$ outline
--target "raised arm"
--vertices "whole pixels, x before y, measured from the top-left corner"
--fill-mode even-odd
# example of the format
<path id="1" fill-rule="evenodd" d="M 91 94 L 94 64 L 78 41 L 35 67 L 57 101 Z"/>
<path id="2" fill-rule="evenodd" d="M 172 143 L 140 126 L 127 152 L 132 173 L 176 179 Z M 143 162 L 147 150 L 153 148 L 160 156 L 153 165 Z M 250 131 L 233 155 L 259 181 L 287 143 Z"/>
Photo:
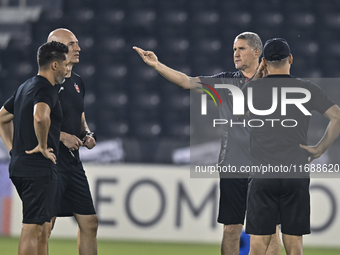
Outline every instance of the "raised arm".
<path id="1" fill-rule="evenodd" d="M 34 105 L 34 127 L 36 136 L 38 141 L 38 145 L 33 150 L 27 151 L 25 152 L 28 154 L 39 153 L 39 152 L 43 154 L 45 158 L 49 159 L 50 160 L 55 164 L 56 164 L 56 157 L 54 153 L 53 152 L 53 148 L 48 148 L 47 145 L 48 138 L 48 134 L 50 127 L 51 122 L 50 115 L 51 111 L 49 106 L 45 103 L 44 102 L 40 102 Z"/>
<path id="2" fill-rule="evenodd" d="M 310 162 L 314 159 L 318 158 L 319 157 L 325 152 L 338 136 L 340 131 L 340 108 L 336 105 L 334 105 L 328 109 L 324 114 L 324 116 L 328 118 L 330 121 L 329 125 L 328 125 L 323 137 L 321 139 L 316 146 L 312 146 L 300 145 L 301 148 L 305 149 L 311 154 L 311 158 Z"/>
<path id="3" fill-rule="evenodd" d="M 194 77 L 190 77 L 183 73 L 175 70 L 159 62 L 157 56 L 151 51 L 145 51 L 142 49 L 135 46 L 133 48 L 141 57 L 145 63 L 152 67 L 159 73 L 168 80 L 173 83 L 185 89 L 190 89 L 193 83 L 199 82 L 199 78 Z M 196 87 L 201 85 L 199 85 L 195 84 Z"/>
<path id="4" fill-rule="evenodd" d="M 256 72 L 254 77 L 253 80 L 255 80 L 266 77 L 267 75 L 268 77 L 268 71 L 266 63 L 263 57 L 262 60 L 257 71 Z"/>
<path id="5" fill-rule="evenodd" d="M 8 151 L 10 151 L 12 150 L 13 138 L 13 121 L 14 115 L 6 110 L 3 106 L 0 111 L 0 135 Z"/>

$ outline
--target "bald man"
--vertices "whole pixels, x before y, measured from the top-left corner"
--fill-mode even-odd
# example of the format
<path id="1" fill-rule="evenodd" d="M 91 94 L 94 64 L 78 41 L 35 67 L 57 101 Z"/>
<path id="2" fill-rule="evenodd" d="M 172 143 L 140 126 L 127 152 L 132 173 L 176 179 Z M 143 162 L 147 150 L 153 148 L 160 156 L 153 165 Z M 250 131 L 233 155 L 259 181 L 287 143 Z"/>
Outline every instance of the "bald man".
<path id="1" fill-rule="evenodd" d="M 96 238 L 98 225 L 98 220 L 91 195 L 88 182 L 81 162 L 79 156 L 79 147 L 82 146 L 91 149 L 96 145 L 96 138 L 93 132 L 91 132 L 86 122 L 84 111 L 84 101 L 85 89 L 84 84 L 80 76 L 72 71 L 73 66 L 79 62 L 79 58 L 80 48 L 76 36 L 68 29 L 59 28 L 50 33 L 47 40 L 48 42 L 53 41 L 61 42 L 68 46 L 69 50 L 68 57 L 70 61 L 70 71 L 66 77 L 65 81 L 59 88 L 59 100 L 62 108 L 63 118 L 61 128 L 59 155 L 57 167 L 58 171 L 58 178 L 57 201 L 55 212 L 55 216 L 60 217 L 67 217 L 74 216 L 79 226 L 78 237 L 78 251 L 80 255 L 97 255 L 97 242 Z M 50 229 L 46 229 L 43 234 L 45 234 L 41 247 L 44 247 L 43 242 L 47 242 L 51 231 Z M 56 217 L 53 218 L 53 227 L 55 222 Z M 42 254 L 47 251 L 41 251 Z"/>

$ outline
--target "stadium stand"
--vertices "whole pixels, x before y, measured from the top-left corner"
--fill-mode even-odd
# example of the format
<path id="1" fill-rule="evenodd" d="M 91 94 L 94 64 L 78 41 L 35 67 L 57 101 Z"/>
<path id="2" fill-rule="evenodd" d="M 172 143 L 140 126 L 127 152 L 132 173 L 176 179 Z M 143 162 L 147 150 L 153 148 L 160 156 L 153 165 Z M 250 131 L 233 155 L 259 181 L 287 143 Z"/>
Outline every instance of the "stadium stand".
<path id="1" fill-rule="evenodd" d="M 293 74 L 302 77 L 337 77 L 339 73 L 340 37 L 337 31 L 340 26 L 340 5 L 338 1 L 315 1 L 275 0 L 267 1 L 197 0 L 193 1 L 119 0 L 104 1 L 86 0 L 27 0 L 25 6 L 19 7 L 19 0 L 1 0 L 0 8 L 0 104 L 4 102 L 22 82 L 37 72 L 35 61 L 36 48 L 46 40 L 49 32 L 58 27 L 66 27 L 73 31 L 79 39 L 82 50 L 79 64 L 73 69 L 81 75 L 86 85 L 86 117 L 91 128 L 96 132 L 99 142 L 119 137 L 129 145 L 138 157 L 131 157 L 135 161 L 169 163 L 174 149 L 189 145 L 192 128 L 190 128 L 190 93 L 171 84 L 142 62 L 140 58 L 132 49 L 134 45 L 154 51 L 162 62 L 191 76 L 208 75 L 225 70 L 233 70 L 232 53 L 232 43 L 236 35 L 244 31 L 253 31 L 258 33 L 264 41 L 273 37 L 284 37 L 290 44 L 294 55 Z"/>

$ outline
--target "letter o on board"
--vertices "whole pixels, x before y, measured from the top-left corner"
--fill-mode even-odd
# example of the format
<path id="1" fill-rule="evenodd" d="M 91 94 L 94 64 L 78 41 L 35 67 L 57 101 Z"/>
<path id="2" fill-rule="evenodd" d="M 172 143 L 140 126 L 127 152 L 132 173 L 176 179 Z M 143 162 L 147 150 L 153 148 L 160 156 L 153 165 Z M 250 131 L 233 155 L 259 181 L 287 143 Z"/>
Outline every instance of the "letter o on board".
<path id="1" fill-rule="evenodd" d="M 138 226 L 145 227 L 150 227 L 155 224 L 161 219 L 163 215 L 165 210 L 166 200 L 164 192 L 161 186 L 156 182 L 152 180 L 148 179 L 143 179 L 133 183 L 133 184 L 128 190 L 125 200 L 125 209 L 129 219 L 135 224 Z M 159 195 L 160 205 L 159 209 L 156 215 L 152 218 L 148 220 L 141 220 L 137 218 L 134 214 L 131 209 L 131 200 L 134 193 L 142 186 L 149 186 L 156 190 L 157 194 Z"/>
<path id="2" fill-rule="evenodd" d="M 329 217 L 325 222 L 318 226 L 311 226 L 311 231 L 315 233 L 320 232 L 322 232 L 329 228 L 335 220 L 336 215 L 337 211 L 337 204 L 336 199 L 332 191 L 326 186 L 322 184 L 315 184 L 310 186 L 310 191 L 316 191 L 324 193 L 329 200 L 331 207 L 330 213 Z"/>

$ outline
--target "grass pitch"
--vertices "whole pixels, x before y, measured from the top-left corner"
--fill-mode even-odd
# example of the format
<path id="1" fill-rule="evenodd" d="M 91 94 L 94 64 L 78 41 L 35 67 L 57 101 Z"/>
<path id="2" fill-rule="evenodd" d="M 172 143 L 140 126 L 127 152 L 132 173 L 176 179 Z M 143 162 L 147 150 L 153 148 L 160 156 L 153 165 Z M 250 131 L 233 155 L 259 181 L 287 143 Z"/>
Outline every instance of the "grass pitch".
<path id="1" fill-rule="evenodd" d="M 220 249 L 219 245 L 213 244 L 197 244 L 171 243 L 149 242 L 114 241 L 98 240 L 98 255 L 129 255 L 133 254 L 142 255 L 220 255 Z M 49 255 L 78 255 L 76 239 L 51 239 L 49 245 Z M 17 254 L 18 238 L 0 237 L 0 255 L 13 255 Z M 304 255 L 340 255 L 340 249 L 304 248 Z M 282 251 L 282 255 L 286 254 Z"/>

